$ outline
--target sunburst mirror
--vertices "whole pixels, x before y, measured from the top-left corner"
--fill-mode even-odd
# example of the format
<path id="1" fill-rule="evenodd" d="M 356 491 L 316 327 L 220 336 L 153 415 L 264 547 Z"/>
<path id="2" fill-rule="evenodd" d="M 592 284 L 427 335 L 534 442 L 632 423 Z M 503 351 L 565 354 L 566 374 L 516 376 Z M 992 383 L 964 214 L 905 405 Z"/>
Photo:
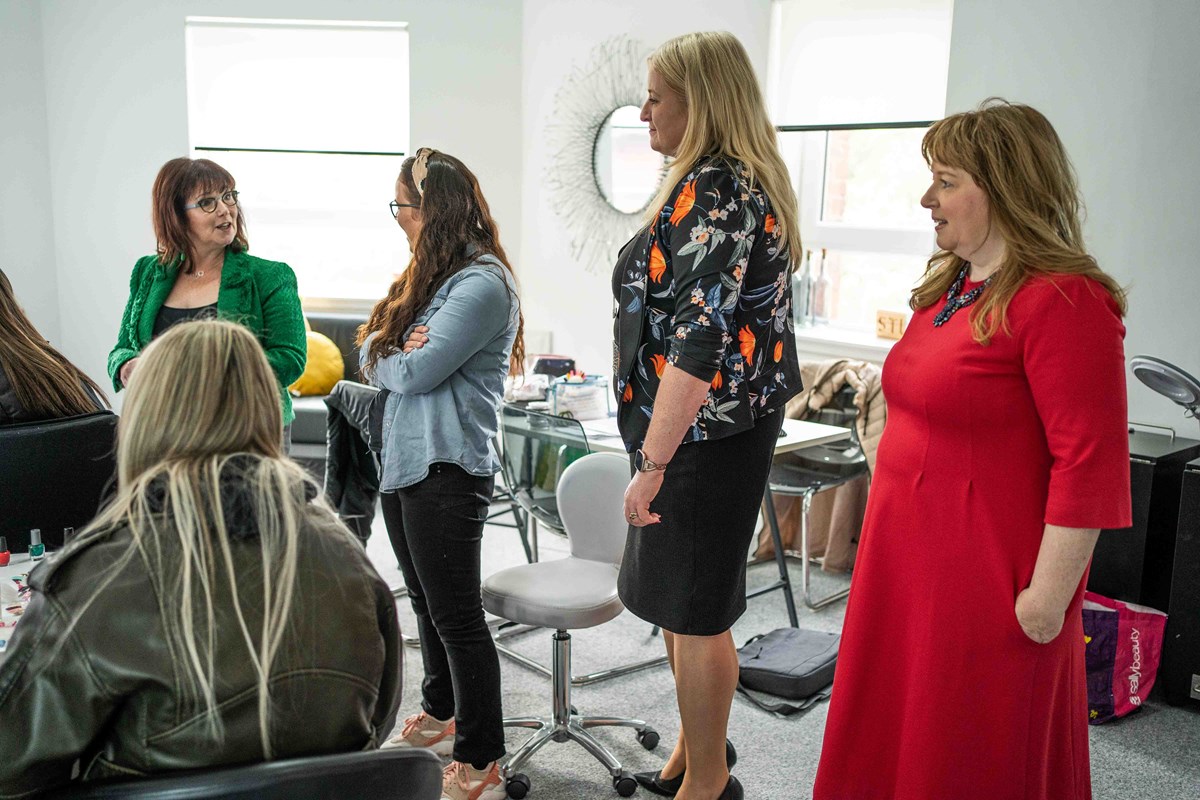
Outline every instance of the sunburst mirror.
<path id="1" fill-rule="evenodd" d="M 547 128 L 552 156 L 546 177 L 553 204 L 568 235 L 571 254 L 590 272 L 605 274 L 615 261 L 617 251 L 636 231 L 643 212 L 662 181 L 665 159 L 650 148 L 647 124 L 638 119 L 645 96 L 646 61 L 651 49 L 630 37 L 620 36 L 601 42 L 566 77 L 555 97 L 553 122 Z"/>

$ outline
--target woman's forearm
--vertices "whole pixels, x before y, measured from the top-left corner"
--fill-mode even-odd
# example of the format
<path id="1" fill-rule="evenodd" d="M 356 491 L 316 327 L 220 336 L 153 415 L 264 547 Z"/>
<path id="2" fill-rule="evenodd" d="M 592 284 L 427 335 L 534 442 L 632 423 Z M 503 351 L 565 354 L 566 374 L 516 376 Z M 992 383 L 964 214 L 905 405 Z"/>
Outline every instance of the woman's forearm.
<path id="1" fill-rule="evenodd" d="M 1063 628 L 1067 609 L 1081 580 L 1098 537 L 1099 529 L 1070 528 L 1046 524 L 1030 585 L 1018 594 L 1015 607 L 1016 619 L 1028 637 L 1036 642 L 1044 644 L 1056 639 Z"/>
<path id="2" fill-rule="evenodd" d="M 1046 524 L 1034 571 L 1029 588 L 1053 608 L 1065 611 L 1077 588 L 1090 559 L 1099 534 L 1099 529 L 1070 528 Z"/>
<path id="3" fill-rule="evenodd" d="M 658 463 L 669 462 L 695 419 L 708 394 L 710 384 L 668 364 L 665 369 L 654 401 L 652 419 L 642 448 L 648 458 Z"/>

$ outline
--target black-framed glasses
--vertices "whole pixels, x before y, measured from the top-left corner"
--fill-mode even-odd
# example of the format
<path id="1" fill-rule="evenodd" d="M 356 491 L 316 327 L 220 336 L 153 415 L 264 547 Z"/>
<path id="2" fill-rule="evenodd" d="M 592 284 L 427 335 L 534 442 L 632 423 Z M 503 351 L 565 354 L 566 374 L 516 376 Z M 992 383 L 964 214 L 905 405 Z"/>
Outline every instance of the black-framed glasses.
<path id="1" fill-rule="evenodd" d="M 184 210 L 188 210 L 198 208 L 207 213 L 214 213 L 217 207 L 218 198 L 214 196 L 200 198 L 195 204 L 190 204 L 183 206 Z M 219 199 L 228 206 L 233 207 L 238 205 L 239 192 L 235 190 L 230 190 L 220 195 Z"/>
<path id="2" fill-rule="evenodd" d="M 420 204 L 406 203 L 399 203 L 393 200 L 389 202 L 389 208 L 393 218 L 398 218 L 398 213 L 400 208 L 408 207 L 411 208 L 420 208 Z"/>

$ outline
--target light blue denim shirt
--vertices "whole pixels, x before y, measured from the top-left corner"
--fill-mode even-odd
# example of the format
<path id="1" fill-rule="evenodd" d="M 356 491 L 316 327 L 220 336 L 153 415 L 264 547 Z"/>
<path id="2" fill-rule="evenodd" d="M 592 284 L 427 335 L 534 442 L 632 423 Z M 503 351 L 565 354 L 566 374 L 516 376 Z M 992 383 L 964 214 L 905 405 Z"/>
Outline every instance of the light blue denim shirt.
<path id="1" fill-rule="evenodd" d="M 428 342 L 420 349 L 379 359 L 370 383 L 391 391 L 384 409 L 381 491 L 392 491 L 424 480 L 433 462 L 453 462 L 472 475 L 493 476 L 501 467 L 494 443 L 498 425 L 497 420 L 510 353 L 518 328 L 517 290 L 507 270 L 491 256 L 483 256 L 445 281 L 413 325 L 429 325 Z M 360 350 L 360 366 L 364 368 L 371 335 Z"/>

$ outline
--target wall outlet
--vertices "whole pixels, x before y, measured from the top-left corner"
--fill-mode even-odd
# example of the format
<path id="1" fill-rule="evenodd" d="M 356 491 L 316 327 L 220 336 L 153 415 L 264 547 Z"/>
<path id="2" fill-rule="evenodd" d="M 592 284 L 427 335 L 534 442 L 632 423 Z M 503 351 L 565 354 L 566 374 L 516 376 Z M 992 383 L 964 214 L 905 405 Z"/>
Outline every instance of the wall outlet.
<path id="1" fill-rule="evenodd" d="M 907 315 L 901 312 L 879 310 L 876 314 L 876 335 L 880 338 L 892 340 L 899 340 L 903 335 L 907 321 Z"/>

